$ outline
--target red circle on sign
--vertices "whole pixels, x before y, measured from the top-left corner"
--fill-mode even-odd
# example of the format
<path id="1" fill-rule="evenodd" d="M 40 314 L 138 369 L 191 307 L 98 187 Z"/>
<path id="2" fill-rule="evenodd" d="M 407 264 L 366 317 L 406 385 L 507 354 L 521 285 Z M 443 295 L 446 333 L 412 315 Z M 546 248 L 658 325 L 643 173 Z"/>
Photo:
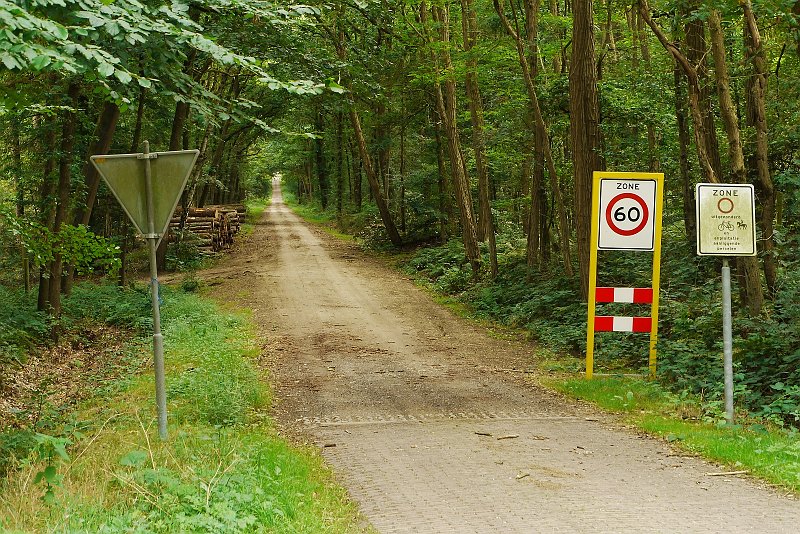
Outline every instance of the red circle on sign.
<path id="1" fill-rule="evenodd" d="M 718 209 L 721 213 L 725 214 L 730 213 L 734 208 L 734 204 L 733 202 L 730 198 L 726 197 L 722 197 L 718 202 Z M 723 201 L 727 201 L 730 205 L 730 208 L 726 210 L 723 209 L 722 206 Z"/>
<path id="2" fill-rule="evenodd" d="M 625 236 L 631 236 L 636 234 L 639 232 L 646 226 L 649 219 L 649 211 L 647 205 L 641 197 L 632 193 L 623 193 L 616 196 L 610 201 L 606 210 L 606 221 L 611 230 L 620 235 Z M 616 225 L 612 215 L 615 204 L 624 199 L 631 199 L 637 202 L 642 207 L 642 221 L 638 226 L 632 229 L 628 230 L 621 229 Z"/>

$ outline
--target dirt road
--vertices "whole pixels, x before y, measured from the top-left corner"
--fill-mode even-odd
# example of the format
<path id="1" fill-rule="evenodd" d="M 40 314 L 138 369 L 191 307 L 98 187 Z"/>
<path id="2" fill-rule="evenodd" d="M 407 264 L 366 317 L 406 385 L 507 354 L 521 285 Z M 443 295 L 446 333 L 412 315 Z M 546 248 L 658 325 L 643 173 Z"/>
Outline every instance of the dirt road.
<path id="1" fill-rule="evenodd" d="M 277 416 L 282 425 L 323 447 L 323 454 L 371 524 L 380 532 L 796 532 L 800 523 L 800 503 L 745 479 L 706 475 L 720 468 L 676 453 L 663 443 L 616 428 L 609 420 L 522 381 L 520 375 L 506 370 L 534 366 L 530 345 L 494 338 L 481 328 L 453 316 L 403 276 L 360 253 L 358 249 L 306 225 L 285 206 L 276 187 L 272 205 L 245 245 L 232 257 L 203 276 L 226 297 L 252 308 L 271 357 Z"/>

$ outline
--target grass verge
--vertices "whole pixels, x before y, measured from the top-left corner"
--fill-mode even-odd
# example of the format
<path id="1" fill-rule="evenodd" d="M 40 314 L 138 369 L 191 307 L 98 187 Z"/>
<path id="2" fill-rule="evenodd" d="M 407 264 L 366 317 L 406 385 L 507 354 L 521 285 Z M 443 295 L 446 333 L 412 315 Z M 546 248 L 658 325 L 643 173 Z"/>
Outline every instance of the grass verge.
<path id="1" fill-rule="evenodd" d="M 352 241 L 356 239 L 354 236 L 340 232 L 336 227 L 337 220 L 335 212 L 325 211 L 321 210 L 318 206 L 311 204 L 302 204 L 298 203 L 296 197 L 293 193 L 289 192 L 284 189 L 283 194 L 284 201 L 294 213 L 305 220 L 314 224 L 327 233 L 339 239 L 346 241 Z"/>
<path id="2" fill-rule="evenodd" d="M 248 236 L 252 234 L 256 224 L 261 218 L 264 212 L 269 206 L 271 202 L 271 198 L 255 198 L 246 200 L 247 216 L 246 222 L 242 226 L 241 230 L 244 236 Z"/>
<path id="3" fill-rule="evenodd" d="M 165 288 L 162 308 L 167 366 L 169 410 L 169 439 L 163 443 L 158 437 L 155 421 L 152 376 L 150 371 L 126 380 L 123 387 L 112 388 L 81 406 L 71 421 L 63 423 L 56 434 L 36 436 L 37 445 L 29 457 L 21 459 L 0 483 L 0 530 L 18 532 L 345 532 L 358 530 L 358 514 L 342 489 L 334 485 L 318 454 L 313 449 L 292 447 L 277 435 L 269 417 L 269 392 L 258 364 L 259 351 L 247 316 L 221 312 L 214 304 L 193 294 Z M 139 351 L 150 351 L 148 339 L 136 339 L 133 345 Z"/>

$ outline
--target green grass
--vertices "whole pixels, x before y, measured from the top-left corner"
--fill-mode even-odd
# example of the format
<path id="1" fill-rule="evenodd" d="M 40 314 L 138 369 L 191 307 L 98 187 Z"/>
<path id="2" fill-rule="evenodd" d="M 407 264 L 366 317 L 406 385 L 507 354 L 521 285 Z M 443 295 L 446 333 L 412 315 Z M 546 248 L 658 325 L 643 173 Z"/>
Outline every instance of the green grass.
<path id="1" fill-rule="evenodd" d="M 247 216 L 246 221 L 242 226 L 241 231 L 245 236 L 253 234 L 255 223 L 260 220 L 264 212 L 271 203 L 271 198 L 255 198 L 246 200 Z"/>
<path id="2" fill-rule="evenodd" d="M 62 460 L 44 445 L 19 462 L 0 485 L 0 530 L 31 532 L 343 532 L 357 531 L 359 519 L 344 490 L 334 484 L 316 449 L 289 446 L 275 431 L 269 415 L 269 392 L 263 372 L 257 365 L 258 348 L 247 316 L 221 312 L 215 305 L 199 296 L 165 288 L 162 308 L 168 382 L 169 440 L 160 442 L 156 429 L 151 371 L 129 378 L 124 387 L 84 405 L 75 416 L 86 423 L 63 429 L 59 438 L 73 443 L 67 449 L 69 459 Z M 52 492 L 52 505 L 43 500 L 49 481 Z M 138 343 L 138 351 L 150 351 L 149 344 Z"/>
<path id="3" fill-rule="evenodd" d="M 327 233 L 339 239 L 346 241 L 351 241 L 356 240 L 354 236 L 340 232 L 335 226 L 336 218 L 336 213 L 333 211 L 322 211 L 320 207 L 313 204 L 301 204 L 297 202 L 296 196 L 292 193 L 284 190 L 283 195 L 284 201 L 295 214 L 307 221 L 318 226 Z"/>

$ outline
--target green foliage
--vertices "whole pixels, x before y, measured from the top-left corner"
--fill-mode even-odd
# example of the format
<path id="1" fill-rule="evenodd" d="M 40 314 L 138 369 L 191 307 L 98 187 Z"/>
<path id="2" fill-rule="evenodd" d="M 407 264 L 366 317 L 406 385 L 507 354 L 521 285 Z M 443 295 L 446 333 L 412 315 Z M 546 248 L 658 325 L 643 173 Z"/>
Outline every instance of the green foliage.
<path id="1" fill-rule="evenodd" d="M 0 368 L 15 362 L 20 362 L 24 360 L 27 351 L 47 336 L 50 326 L 47 315 L 36 311 L 36 303 L 31 295 L 27 295 L 19 289 L 15 290 L 0 286 L 0 337 Z"/>
<path id="2" fill-rule="evenodd" d="M 205 306 L 198 306 L 197 298 L 191 295 L 168 291 L 164 295 L 164 335 L 180 347 L 184 358 L 192 362 L 169 386 L 169 396 L 181 400 L 184 407 L 180 416 L 192 420 L 201 420 L 212 425 L 230 425 L 243 423 L 251 410 L 264 402 L 263 388 L 251 363 L 242 356 L 243 346 L 237 339 L 246 339 L 249 335 L 243 323 L 236 317 L 209 313 Z"/>
<path id="3" fill-rule="evenodd" d="M 471 280 L 460 241 L 451 240 L 447 245 L 419 250 L 405 265 L 406 272 L 423 277 L 437 292 L 456 296 L 477 315 L 514 327 L 525 329 L 530 337 L 555 350 L 581 354 L 585 349 L 586 323 L 586 305 L 579 297 L 576 282 L 551 271 L 528 269 L 521 254 L 514 254 L 514 245 L 504 246 L 503 267 L 495 280 Z M 704 402 L 708 413 L 721 417 L 719 406 L 723 393 L 722 366 L 721 303 L 719 279 L 713 276 L 715 266 L 696 262 L 687 243 L 667 237 L 664 251 L 657 370 L 662 384 L 676 392 L 695 394 Z M 796 425 L 800 423 L 800 293 L 800 275 L 797 270 L 784 270 L 770 315 L 754 318 L 736 315 L 733 330 L 744 334 L 734 338 L 734 358 L 737 407 L 780 424 Z M 608 371 L 631 369 L 646 372 L 649 338 L 638 334 L 598 333 L 595 339 L 595 358 L 598 368 Z M 648 287 L 652 262 L 648 255 L 605 251 L 599 258 L 598 285 Z M 631 304 L 597 304 L 597 313 L 611 315 L 642 315 L 642 308 Z M 709 276 L 702 280 L 697 270 Z"/>
<path id="4" fill-rule="evenodd" d="M 147 465 L 148 456 L 145 451 L 134 450 L 122 457 L 117 475 L 124 484 L 135 485 L 158 497 L 157 503 L 139 500 L 133 510 L 120 510 L 100 526 L 98 532 L 117 532 L 121 530 L 142 529 L 159 532 L 250 532 L 257 528 L 282 531 L 298 519 L 299 509 L 307 505 L 314 496 L 309 490 L 311 474 L 307 466 L 284 445 L 277 442 L 265 442 L 249 432 L 244 432 L 240 439 L 223 430 L 213 435 L 185 436 L 178 442 L 176 454 L 180 457 L 194 456 L 196 466 L 190 470 Z"/>
<path id="5" fill-rule="evenodd" d="M 753 319 L 736 312 L 734 316 L 734 366 L 737 406 L 781 424 L 798 425 L 800 409 L 800 323 L 796 320 L 800 315 L 800 276 L 794 268 L 781 271 L 781 284 L 772 303 L 768 303 L 769 313 Z M 670 387 L 695 393 L 712 404 L 719 402 L 723 395 L 721 310 L 720 282 L 716 275 L 701 283 L 695 270 L 682 267 L 675 269 L 682 256 L 676 255 L 665 259 L 671 287 L 662 298 L 659 352 L 659 374 Z M 795 256 L 794 248 L 789 248 L 788 257 Z M 734 311 L 743 307 L 734 302 Z"/>
<path id="6" fill-rule="evenodd" d="M 0 203 L 0 236 L 14 241 L 18 241 L 35 266 L 42 266 L 53 260 L 55 254 L 60 254 L 64 263 L 73 265 L 77 273 L 82 275 L 94 272 L 108 273 L 113 276 L 120 267 L 119 248 L 111 240 L 93 233 L 85 225 L 63 225 L 56 234 L 39 223 L 17 216 L 6 206 Z"/>
<path id="7" fill-rule="evenodd" d="M 170 385 L 170 441 L 160 443 L 155 436 L 147 436 L 141 414 L 152 413 L 152 377 L 125 377 L 126 388 L 116 389 L 111 397 L 95 398 L 85 408 L 95 418 L 107 408 L 114 415 L 87 441 L 80 425 L 63 423 L 64 414 L 54 414 L 55 425 L 37 426 L 34 430 L 11 432 L 0 435 L 0 455 L 16 442 L 16 458 L 28 458 L 14 464 L 20 478 L 37 479 L 48 502 L 57 502 L 56 506 L 43 502 L 27 483 L 14 484 L 14 473 L 4 478 L 0 503 L 0 530 L 90 532 L 251 532 L 257 530 L 273 532 L 341 532 L 354 530 L 358 519 L 343 490 L 334 486 L 318 455 L 293 448 L 277 436 L 263 410 L 268 404 L 266 388 L 255 372 L 253 326 L 241 315 L 227 314 L 196 294 L 162 287 L 164 332 Z M 150 303 L 143 289 L 127 290 L 99 286 L 76 297 L 88 308 L 99 308 L 91 318 L 114 316 L 125 322 L 136 314 L 130 304 Z M 60 469 L 65 456 L 71 456 L 69 470 Z M 72 443 L 81 445 L 81 454 L 70 454 Z M 109 314 L 115 302 L 123 307 L 121 313 Z M 97 292 L 103 295 L 89 302 L 90 294 Z"/>
<path id="8" fill-rule="evenodd" d="M 42 469 L 36 473 L 34 480 L 34 484 L 43 484 L 45 492 L 42 496 L 42 500 L 49 504 L 55 504 L 55 495 L 54 488 L 61 487 L 63 476 L 58 473 L 57 462 L 62 461 L 69 461 L 69 457 L 66 448 L 73 443 L 70 439 L 63 437 L 54 437 L 46 434 L 36 433 L 34 437 L 36 443 L 35 452 L 39 460 L 43 461 L 44 465 Z"/>
<path id="9" fill-rule="evenodd" d="M 188 229 L 180 232 L 175 231 L 177 240 L 168 247 L 167 251 L 166 264 L 167 270 L 171 271 L 180 272 L 192 271 L 201 268 L 204 263 L 204 258 L 201 254 L 198 247 L 199 237 Z"/>
<path id="10" fill-rule="evenodd" d="M 104 272 L 113 277 L 121 265 L 119 257 L 120 248 L 114 244 L 112 240 L 96 235 L 83 225 L 74 226 L 65 224 L 60 230 L 56 239 L 54 250 L 61 255 L 64 262 L 74 266 L 77 274 L 86 274 L 92 272 Z"/>
<path id="11" fill-rule="evenodd" d="M 744 469 L 771 482 L 796 491 L 800 490 L 800 441 L 796 432 L 776 430 L 770 430 L 762 425 L 755 424 L 746 426 L 702 423 L 702 424 L 654 414 L 640 417 L 638 423 L 644 430 L 663 437 L 678 447 L 696 454 L 700 454 L 736 469 Z"/>
<path id="12" fill-rule="evenodd" d="M 127 288 L 123 288 L 109 284 L 96 284 L 88 282 L 74 286 L 72 293 L 63 300 L 64 315 L 63 320 L 65 326 L 74 325 L 84 320 L 90 320 L 131 329 L 143 334 L 152 328 L 152 311 L 148 287 L 137 285 Z"/>

